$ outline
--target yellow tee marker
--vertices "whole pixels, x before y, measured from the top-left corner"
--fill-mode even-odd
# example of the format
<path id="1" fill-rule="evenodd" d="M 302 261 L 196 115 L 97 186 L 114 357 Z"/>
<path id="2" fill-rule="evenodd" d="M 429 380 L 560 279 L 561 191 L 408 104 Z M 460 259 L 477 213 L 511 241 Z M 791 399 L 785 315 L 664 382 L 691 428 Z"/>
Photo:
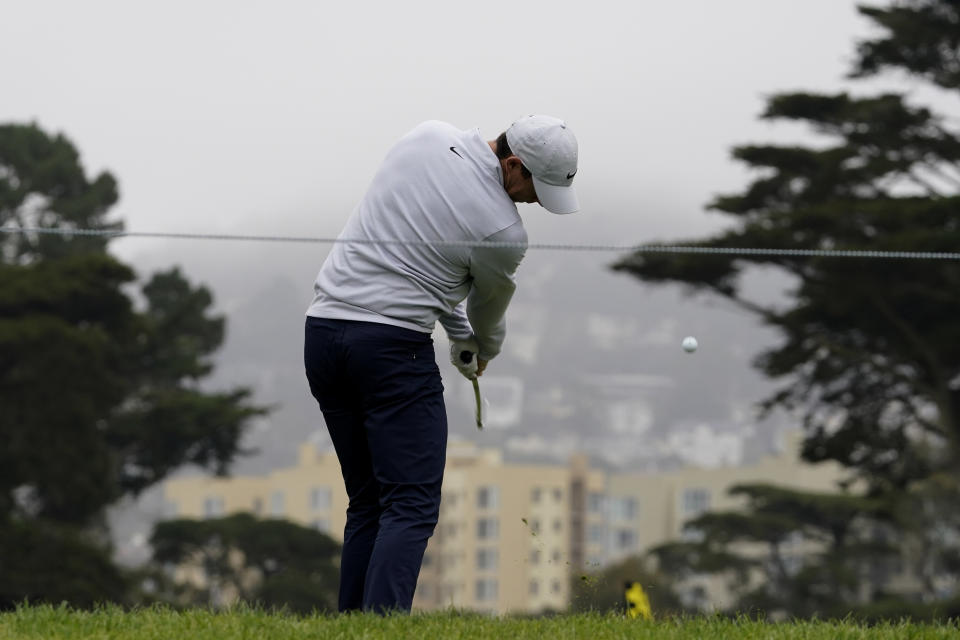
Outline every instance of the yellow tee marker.
<path id="1" fill-rule="evenodd" d="M 638 582 L 628 582 L 625 586 L 625 597 L 627 605 L 627 616 L 632 619 L 639 618 L 646 620 L 652 620 L 653 616 L 648 597 Z"/>

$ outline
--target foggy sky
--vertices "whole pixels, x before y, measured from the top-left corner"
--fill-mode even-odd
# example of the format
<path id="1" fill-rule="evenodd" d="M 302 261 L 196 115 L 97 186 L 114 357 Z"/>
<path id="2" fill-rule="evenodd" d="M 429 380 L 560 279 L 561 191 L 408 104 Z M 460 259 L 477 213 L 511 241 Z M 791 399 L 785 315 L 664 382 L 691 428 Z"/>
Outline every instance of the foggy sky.
<path id="1" fill-rule="evenodd" d="M 720 228 L 725 219 L 702 209 L 713 196 L 743 188 L 749 175 L 728 159 L 732 145 L 766 141 L 811 140 L 802 128 L 758 122 L 766 97 L 781 90 L 841 90 L 855 40 L 868 29 L 849 0 L 700 0 L 685 2 L 491 2 L 475 4 L 415 0 L 402 3 L 236 2 L 40 2 L 5 7 L 0 29 L 0 54 L 6 62 L 0 122 L 33 121 L 74 140 L 90 173 L 109 170 L 118 178 L 122 198 L 112 212 L 132 231 L 331 236 L 338 233 L 390 145 L 421 120 L 442 119 L 492 138 L 525 113 L 545 113 L 565 118 L 581 141 L 577 185 L 583 211 L 571 216 L 554 216 L 535 205 L 520 205 L 530 241 L 626 244 L 695 237 Z M 207 284 L 229 323 L 214 384 L 255 386 L 259 402 L 281 406 L 271 419 L 279 426 L 320 422 L 299 369 L 303 313 L 312 294 L 312 282 L 330 246 L 131 239 L 113 241 L 110 248 L 142 275 L 179 265 L 192 281 Z M 552 302 L 553 314 L 583 312 L 589 296 L 601 296 L 591 305 L 618 319 L 648 317 L 652 327 L 672 321 L 671 342 L 693 331 L 702 340 L 696 366 L 751 381 L 750 359 L 770 337 L 738 322 L 726 322 L 705 304 L 681 306 L 607 267 L 616 254 L 599 254 L 580 260 L 567 290 L 550 283 L 550 273 L 570 273 L 570 255 L 530 251 L 518 275 L 519 286 L 512 310 L 520 313 Z M 679 375 L 695 361 L 668 361 L 652 372 Z M 516 375 L 509 364 L 494 363 L 490 375 Z M 705 396 L 731 393 L 720 385 L 699 390 Z M 711 357 L 712 344 L 741 350 Z M 736 401 L 759 399 L 747 387 Z M 775 296 L 782 281 L 774 280 L 767 293 Z M 636 367 L 652 366 L 653 359 L 638 358 Z"/>
<path id="2" fill-rule="evenodd" d="M 436 0 L 336 3 L 301 0 L 133 2 L 118 0 L 4 2 L 0 25 L 0 122 L 36 122 L 48 131 L 63 132 L 78 146 L 88 173 L 110 170 L 119 181 L 121 199 L 111 213 L 133 231 L 330 236 L 338 233 L 390 145 L 420 121 L 438 118 L 493 138 L 519 116 L 540 112 L 564 118 L 581 142 L 576 184 L 583 210 L 572 216 L 553 216 L 534 205 L 520 205 L 531 243 L 576 242 L 623 244 L 691 238 L 719 229 L 725 219 L 702 209 L 714 196 L 743 189 L 750 175 L 728 158 L 736 144 L 812 139 L 804 128 L 757 121 L 768 95 L 789 90 L 841 91 L 856 39 L 870 33 L 851 0 L 531 1 L 464 3 Z M 523 335 L 524 317 L 549 307 L 543 323 L 527 333 L 547 336 L 567 316 L 602 307 L 599 319 L 637 330 L 627 363 L 621 345 L 601 354 L 579 339 L 552 338 L 559 362 L 531 373 L 529 383 L 548 379 L 582 361 L 616 364 L 636 375 L 672 375 L 676 397 L 664 411 L 667 427 L 715 416 L 719 421 L 749 423 L 743 409 L 766 389 L 749 363 L 773 339 L 749 319 L 702 301 L 677 301 L 676 290 L 654 290 L 606 267 L 617 255 L 599 254 L 573 264 L 558 252 L 529 252 L 521 270 L 506 347 Z M 157 269 L 180 265 L 191 281 L 208 284 L 229 327 L 212 384 L 254 386 L 256 402 L 277 407 L 248 439 L 262 453 L 237 465 L 240 472 L 289 465 L 306 434 L 324 432 L 301 372 L 302 318 L 328 246 L 131 239 L 113 240 L 110 249 L 144 276 Z M 453 435 L 473 433 L 470 391 L 441 356 Z M 141 498 L 141 510 L 113 524 L 117 539 L 143 539 L 148 523 L 165 515 L 157 487 Z M 524 375 L 522 366 L 494 361 L 486 377 Z M 696 357 L 681 353 L 679 339 L 693 333 L 702 343 Z M 784 281 L 760 279 L 760 289 L 775 298 Z M 661 350 L 637 340 L 659 332 L 668 345 Z M 549 275 L 575 271 L 558 286 Z M 606 446 L 611 452 L 625 449 L 623 439 Z M 885 80 L 859 83 L 866 92 Z M 541 442 L 564 439 L 552 431 Z"/>
<path id="3" fill-rule="evenodd" d="M 851 0 L 700 0 L 684 2 L 490 2 L 475 4 L 415 0 L 401 3 L 245 2 L 40 2 L 7 3 L 0 27 L 0 55 L 6 61 L 0 121 L 35 121 L 47 129 L 65 132 L 78 146 L 89 171 L 111 170 L 119 180 L 122 199 L 113 212 L 132 230 L 329 235 L 338 232 L 389 145 L 422 119 L 442 119 L 492 138 L 522 114 L 545 113 L 564 118 L 579 137 L 581 150 L 577 185 L 584 208 L 580 215 L 558 218 L 523 207 L 532 243 L 572 239 L 617 243 L 682 237 L 717 228 L 721 221 L 701 210 L 713 195 L 742 187 L 747 174 L 727 158 L 731 145 L 800 135 L 799 130 L 757 122 L 766 95 L 785 89 L 839 89 L 856 36 L 868 33 Z M 113 243 L 114 251 L 135 262 L 158 252 L 169 258 L 191 250 L 178 242 L 125 240 Z"/>

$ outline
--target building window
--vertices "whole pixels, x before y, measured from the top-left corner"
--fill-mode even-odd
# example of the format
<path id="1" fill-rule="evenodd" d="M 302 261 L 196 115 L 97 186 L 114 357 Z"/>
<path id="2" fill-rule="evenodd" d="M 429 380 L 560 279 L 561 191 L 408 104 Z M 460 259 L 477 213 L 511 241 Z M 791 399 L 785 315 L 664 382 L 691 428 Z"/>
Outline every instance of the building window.
<path id="1" fill-rule="evenodd" d="M 540 503 L 542 496 L 542 489 L 539 487 L 534 487 L 531 491 L 531 502 L 537 504 L 535 503 Z"/>
<path id="2" fill-rule="evenodd" d="M 496 548 L 483 548 L 476 551 L 476 566 L 478 570 L 496 570 L 498 566 L 498 552 Z"/>
<path id="3" fill-rule="evenodd" d="M 557 533 L 561 532 L 563 528 L 563 524 L 561 519 L 555 519 L 553 523 L 553 531 Z"/>
<path id="4" fill-rule="evenodd" d="M 497 518 L 482 518 L 477 520 L 477 538 L 481 540 L 494 540 L 498 538 L 499 534 L 499 522 Z"/>
<path id="5" fill-rule="evenodd" d="M 560 550 L 554 550 L 552 553 L 552 562 L 557 563 L 561 562 L 562 554 Z"/>
<path id="6" fill-rule="evenodd" d="M 637 539 L 635 531 L 628 529 L 618 529 L 615 534 L 615 545 L 618 550 L 631 550 L 636 547 Z"/>
<path id="7" fill-rule="evenodd" d="M 588 495 L 587 507 L 590 514 L 600 514 L 603 512 L 604 502 L 604 497 L 602 493 L 592 492 Z"/>
<path id="8" fill-rule="evenodd" d="M 443 570 L 454 569 L 459 563 L 459 554 L 455 552 L 453 553 L 449 553 L 441 554 L 440 559 L 441 566 Z"/>
<path id="9" fill-rule="evenodd" d="M 253 513 L 258 516 L 262 515 L 263 511 L 263 500 L 260 496 L 253 499 Z"/>
<path id="10" fill-rule="evenodd" d="M 453 602 L 455 595 L 456 590 L 454 585 L 446 584 L 442 584 L 438 587 L 439 599 L 442 602 L 449 603 Z"/>
<path id="11" fill-rule="evenodd" d="M 495 486 L 485 486 L 479 488 L 477 492 L 477 507 L 480 509 L 496 509 L 499 505 L 499 488 Z"/>
<path id="12" fill-rule="evenodd" d="M 614 497 L 609 500 L 610 516 L 613 521 L 627 521 L 635 519 L 637 512 L 637 503 L 635 498 L 630 496 L 623 496 L 619 497 Z"/>
<path id="13" fill-rule="evenodd" d="M 275 516 L 283 516 L 285 507 L 284 505 L 285 499 L 283 491 L 273 491 L 270 497 L 270 515 Z"/>
<path id="14" fill-rule="evenodd" d="M 534 596 L 538 595 L 539 591 L 539 582 L 536 580 L 531 580 L 529 584 L 529 589 L 528 587 L 529 595 Z"/>
<path id="15" fill-rule="evenodd" d="M 704 532 L 700 529 L 684 526 L 680 535 L 681 540 L 685 542 L 696 543 L 701 543 L 705 538 Z"/>
<path id="16" fill-rule="evenodd" d="M 475 599 L 480 602 L 485 602 L 496 601 L 498 596 L 498 581 L 495 579 L 481 579 L 476 581 L 475 586 Z"/>
<path id="17" fill-rule="evenodd" d="M 329 534 L 331 530 L 331 524 L 329 519 L 325 518 L 317 518 L 311 521 L 311 526 L 316 530 L 325 533 Z"/>
<path id="18" fill-rule="evenodd" d="M 693 518 L 710 509 L 710 490 L 699 488 L 687 489 L 683 491 L 683 514 L 689 518 Z"/>
<path id="19" fill-rule="evenodd" d="M 433 563 L 433 556 L 429 553 L 425 553 L 422 559 L 421 566 L 424 567 L 430 567 Z"/>
<path id="20" fill-rule="evenodd" d="M 313 511 L 326 511 L 330 510 L 332 501 L 331 490 L 329 487 L 313 487 L 310 492 L 310 506 Z"/>
<path id="21" fill-rule="evenodd" d="M 553 495 L 554 499 L 557 503 L 561 501 L 563 496 L 563 492 L 561 488 L 554 488 L 553 491 Z"/>
<path id="22" fill-rule="evenodd" d="M 601 525 L 594 525 L 589 526 L 587 531 L 589 543 L 599 545 L 604 543 L 604 527 Z"/>
<path id="23" fill-rule="evenodd" d="M 559 594 L 562 590 L 562 586 L 560 580 L 554 579 L 551 583 L 551 592 L 554 594 Z"/>
<path id="24" fill-rule="evenodd" d="M 203 509 L 204 517 L 208 518 L 221 517 L 224 513 L 224 502 L 222 497 L 218 496 L 207 496 L 203 502 Z"/>
<path id="25" fill-rule="evenodd" d="M 536 536 L 540 534 L 541 528 L 541 524 L 539 519 L 535 518 L 529 521 L 529 526 L 532 534 Z"/>
<path id="26" fill-rule="evenodd" d="M 530 562 L 534 565 L 539 565 L 540 561 L 541 554 L 539 549 L 531 550 L 530 557 Z"/>

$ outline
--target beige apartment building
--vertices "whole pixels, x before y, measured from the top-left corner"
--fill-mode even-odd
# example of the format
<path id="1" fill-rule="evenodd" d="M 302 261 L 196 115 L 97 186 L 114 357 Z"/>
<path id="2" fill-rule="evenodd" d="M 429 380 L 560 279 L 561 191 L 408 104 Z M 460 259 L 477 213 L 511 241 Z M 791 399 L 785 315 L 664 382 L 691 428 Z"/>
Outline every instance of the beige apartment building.
<path id="1" fill-rule="evenodd" d="M 740 482 L 769 482 L 812 490 L 833 491 L 840 476 L 839 468 L 822 465 L 814 467 L 800 463 L 795 447 L 751 466 L 708 469 L 689 468 L 663 473 L 608 473 L 590 466 L 585 456 L 574 456 L 567 465 L 506 463 L 499 451 L 451 441 L 448 450 L 439 523 L 427 547 L 413 606 L 425 610 L 454 607 L 493 613 L 523 612 L 530 613 L 566 609 L 570 598 L 571 576 L 576 572 L 597 569 L 665 541 L 681 538 L 683 521 L 706 511 L 739 506 L 726 492 L 729 487 Z M 202 477 L 172 479 L 165 484 L 165 497 L 176 517 L 215 517 L 244 510 L 267 517 L 282 517 L 318 529 L 341 541 L 347 502 L 335 453 L 318 451 L 312 444 L 303 444 L 297 466 L 257 477 L 210 478 Z"/>
<path id="2" fill-rule="evenodd" d="M 812 465 L 804 463 L 799 459 L 800 435 L 795 432 L 787 441 L 782 454 L 763 458 L 753 465 L 712 468 L 686 467 L 672 471 L 651 473 L 613 473 L 608 475 L 604 495 L 595 497 L 594 508 L 605 508 L 605 529 L 592 529 L 587 532 L 588 541 L 605 543 L 605 553 L 598 557 L 589 558 L 593 564 L 609 564 L 668 541 L 683 539 L 683 524 L 707 511 L 728 511 L 742 506 L 744 501 L 727 493 L 736 484 L 753 483 L 769 483 L 803 490 L 823 492 L 837 491 L 842 472 L 840 466 L 830 463 Z"/>
<path id="3" fill-rule="evenodd" d="M 428 546 L 414 602 L 415 608 L 430 609 L 452 606 L 497 613 L 514 612 L 533 612 L 564 609 L 569 601 L 571 567 L 580 563 L 583 520 L 577 517 L 577 505 L 585 491 L 603 491 L 603 473 L 589 470 L 583 460 L 567 465 L 506 464 L 497 450 L 482 450 L 471 444 L 457 443 L 449 447 L 438 527 Z"/>

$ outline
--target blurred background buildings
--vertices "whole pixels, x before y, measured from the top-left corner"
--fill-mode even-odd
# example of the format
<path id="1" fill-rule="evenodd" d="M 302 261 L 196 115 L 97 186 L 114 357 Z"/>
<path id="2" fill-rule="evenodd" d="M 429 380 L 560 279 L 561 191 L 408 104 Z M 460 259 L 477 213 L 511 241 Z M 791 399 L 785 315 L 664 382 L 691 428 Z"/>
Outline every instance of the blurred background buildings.
<path id="1" fill-rule="evenodd" d="M 571 587 L 578 578 L 665 543 L 697 535 L 683 529 L 684 523 L 706 512 L 741 507 L 744 501 L 728 495 L 729 488 L 742 483 L 774 483 L 794 489 L 829 493 L 835 491 L 842 472 L 835 464 L 809 465 L 798 457 L 798 439 L 794 436 L 780 455 L 765 457 L 750 465 L 703 468 L 688 466 L 665 472 L 638 473 L 608 472 L 590 465 L 585 455 L 574 455 L 567 464 L 525 464 L 505 462 L 500 452 L 464 442 L 451 443 L 448 450 L 440 520 L 427 548 L 415 598 L 415 607 L 426 610 L 454 607 L 493 613 L 537 613 L 566 610 L 571 604 Z M 347 502 L 336 456 L 308 443 L 301 445 L 298 465 L 259 476 L 176 478 L 165 483 L 163 493 L 170 518 L 217 518 L 242 511 L 266 518 L 286 518 L 342 540 Z M 688 586 L 691 595 L 722 609 L 730 600 L 720 581 L 706 581 Z"/>

